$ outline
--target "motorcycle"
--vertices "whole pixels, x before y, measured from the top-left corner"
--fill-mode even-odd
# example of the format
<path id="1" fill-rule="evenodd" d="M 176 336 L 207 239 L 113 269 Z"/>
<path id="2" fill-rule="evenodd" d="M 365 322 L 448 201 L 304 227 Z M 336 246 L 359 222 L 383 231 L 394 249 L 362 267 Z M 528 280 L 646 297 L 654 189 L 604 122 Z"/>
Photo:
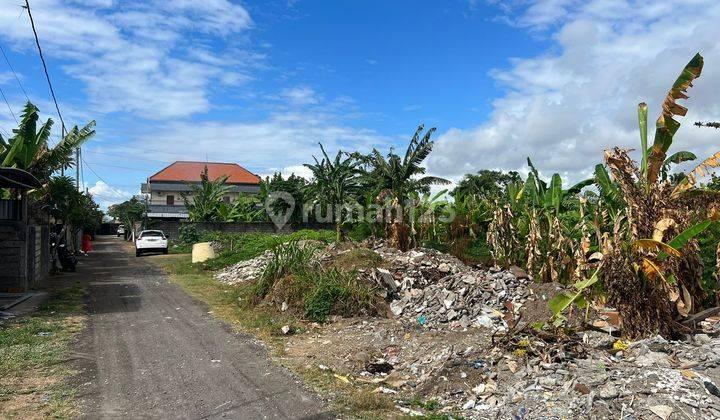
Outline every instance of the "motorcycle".
<path id="1" fill-rule="evenodd" d="M 58 246 L 57 252 L 59 261 L 62 268 L 65 271 L 75 272 L 78 261 L 74 254 L 66 248 L 66 244 L 63 243 Z"/>
<path id="2" fill-rule="evenodd" d="M 62 271 L 66 271 L 75 272 L 77 263 L 78 261 L 73 252 L 69 250 L 64 242 L 58 244 L 59 235 L 52 233 L 50 237 L 50 246 L 55 252 L 54 258 L 55 256 L 60 264 Z M 53 258 L 52 266 L 54 271 L 56 271 L 56 259 Z"/>

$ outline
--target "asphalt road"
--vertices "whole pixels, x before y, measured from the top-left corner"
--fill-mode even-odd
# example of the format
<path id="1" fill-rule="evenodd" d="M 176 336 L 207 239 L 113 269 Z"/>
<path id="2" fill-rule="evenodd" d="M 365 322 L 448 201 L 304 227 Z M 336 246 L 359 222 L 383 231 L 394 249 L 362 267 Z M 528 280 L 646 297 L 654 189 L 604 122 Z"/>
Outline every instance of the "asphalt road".
<path id="1" fill-rule="evenodd" d="M 204 305 L 196 301 L 167 279 L 160 269 L 150 262 L 151 256 L 135 257 L 133 252 L 115 237 L 100 237 L 94 244 L 95 251 L 88 257 L 82 257 L 75 279 L 86 284 L 88 289 L 87 306 L 89 314 L 89 325 L 76 346 L 75 365 L 82 371 L 78 377 L 79 395 L 85 417 L 91 418 L 333 418 L 314 394 L 303 387 L 300 381 L 283 368 L 273 364 L 268 360 L 265 350 L 249 336 L 233 332 L 228 326 L 212 317 Z"/>

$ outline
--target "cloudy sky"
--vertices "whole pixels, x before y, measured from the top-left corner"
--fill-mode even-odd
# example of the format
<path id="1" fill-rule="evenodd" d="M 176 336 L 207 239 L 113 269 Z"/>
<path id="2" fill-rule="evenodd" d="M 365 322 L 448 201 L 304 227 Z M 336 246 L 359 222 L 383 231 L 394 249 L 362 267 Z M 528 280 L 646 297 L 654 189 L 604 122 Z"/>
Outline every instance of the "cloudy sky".
<path id="1" fill-rule="evenodd" d="M 635 105 L 646 100 L 655 119 L 662 97 L 685 63 L 698 51 L 705 57 L 706 66 L 687 104 L 690 110 L 678 135 L 678 146 L 704 156 L 720 148 L 720 132 L 691 126 L 694 120 L 720 120 L 720 42 L 720 3 L 715 0 L 651 1 L 609 0 L 395 0 L 332 1 L 312 0 L 30 0 L 31 7 L 63 116 L 69 126 L 97 119 L 97 135 L 84 149 L 83 180 L 104 206 L 136 193 L 143 179 L 175 160 L 234 161 L 259 174 L 298 171 L 318 153 L 318 141 L 333 151 L 403 148 L 419 123 L 437 127 L 436 148 L 428 163 L 429 172 L 452 179 L 483 168 L 525 171 L 525 158 L 529 155 L 544 174 L 558 172 L 576 181 L 602 159 L 602 150 L 615 145 L 637 146 Z M 20 82 L 0 56 L 0 87 L 10 106 L 0 103 L 0 134 L 12 130 L 27 95 L 46 115 L 57 120 L 26 13 L 16 1 L 0 1 L 0 43 Z"/>

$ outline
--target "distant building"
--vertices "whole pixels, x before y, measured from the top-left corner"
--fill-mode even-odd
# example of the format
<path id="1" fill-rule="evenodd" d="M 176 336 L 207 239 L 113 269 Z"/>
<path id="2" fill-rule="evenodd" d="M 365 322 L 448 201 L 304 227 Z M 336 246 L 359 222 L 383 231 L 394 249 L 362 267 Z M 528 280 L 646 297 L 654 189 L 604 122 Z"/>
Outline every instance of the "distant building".
<path id="1" fill-rule="evenodd" d="M 200 184 L 202 173 L 207 166 L 209 179 L 214 180 L 223 176 L 228 176 L 226 184 L 230 187 L 229 191 L 222 199 L 228 203 L 232 202 L 242 194 L 255 194 L 259 192 L 261 178 L 237 164 L 231 163 L 177 161 L 149 177 L 141 187 L 142 192 L 149 195 L 148 217 L 154 219 L 188 219 L 188 213 L 183 201 L 182 193 L 186 194 L 192 200 L 192 189 L 189 184 Z"/>

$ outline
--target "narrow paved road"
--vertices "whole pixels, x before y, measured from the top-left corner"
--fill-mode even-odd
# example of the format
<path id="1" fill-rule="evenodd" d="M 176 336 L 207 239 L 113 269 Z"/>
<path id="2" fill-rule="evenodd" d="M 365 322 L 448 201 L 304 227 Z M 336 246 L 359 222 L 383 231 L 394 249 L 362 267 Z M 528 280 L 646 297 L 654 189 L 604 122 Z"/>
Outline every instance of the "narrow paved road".
<path id="1" fill-rule="evenodd" d="M 269 362 L 264 349 L 248 336 L 232 332 L 228 326 L 216 320 L 207 313 L 208 309 L 168 281 L 167 277 L 148 260 L 154 256 L 138 258 L 117 238 L 101 237 L 94 244 L 95 250 L 90 257 L 83 257 L 74 277 L 88 287 L 89 326 L 77 346 L 76 363 L 81 370 L 79 395 L 87 418 L 332 418 L 313 394 L 305 389 L 298 380 L 284 369 Z"/>

